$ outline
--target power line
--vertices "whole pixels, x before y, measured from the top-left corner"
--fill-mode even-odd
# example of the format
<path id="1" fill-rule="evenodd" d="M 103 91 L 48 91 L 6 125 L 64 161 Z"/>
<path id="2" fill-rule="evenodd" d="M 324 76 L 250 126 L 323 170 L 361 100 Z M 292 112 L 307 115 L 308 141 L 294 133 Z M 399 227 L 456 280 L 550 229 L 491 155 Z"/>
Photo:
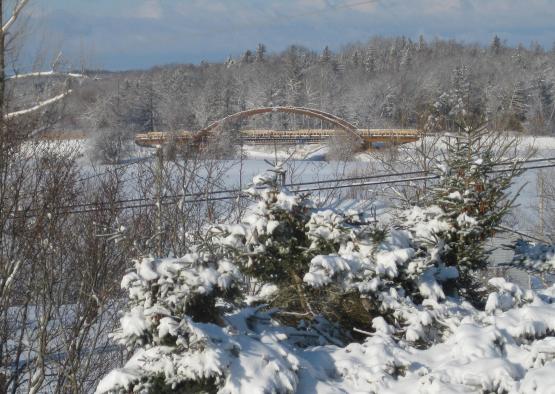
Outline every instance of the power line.
<path id="1" fill-rule="evenodd" d="M 350 181 L 373 179 L 396 176 L 413 175 L 423 175 L 431 172 L 424 170 L 420 170 L 418 171 L 412 171 L 396 173 L 390 173 L 373 175 L 367 176 L 351 177 L 316 181 L 304 182 L 285 184 L 284 186 L 290 187 L 291 186 L 299 186 L 312 185 L 337 182 Z M 506 166 L 512 164 L 528 163 L 546 161 L 555 161 L 555 157 L 551 157 L 547 158 L 543 158 L 524 160 L 519 160 L 493 164 L 493 166 Z M 527 169 L 542 168 L 544 167 L 526 167 Z M 502 172 L 508 171 L 504 169 Z M 497 172 L 495 171 L 489 171 L 492 172 Z"/>
<path id="2" fill-rule="evenodd" d="M 303 182 L 287 184 L 283 186 L 292 187 L 331 183 L 338 183 L 359 180 L 377 179 L 387 177 L 394 177 L 410 175 L 425 174 L 425 171 L 412 171 L 410 172 L 406 172 L 390 174 L 381 174 L 365 176 L 342 178 L 309 182 Z M 178 194 L 162 196 L 162 200 L 188 198 L 188 197 L 199 198 L 210 195 L 229 194 L 238 194 L 243 193 L 243 189 L 232 188 L 234 189 L 227 189 L 211 191 L 202 191 L 191 193 Z M 71 205 L 74 208 L 84 208 L 92 206 L 121 204 L 130 203 L 153 200 L 156 198 L 152 197 L 147 198 L 143 197 L 137 197 L 139 198 L 122 199 L 114 201 L 104 202 L 95 202 Z M 194 173 L 193 171 L 188 171 L 196 176 L 207 181 L 206 178 Z"/>
<path id="3" fill-rule="evenodd" d="M 428 180 L 437 179 L 441 176 L 437 175 L 432 175 L 434 176 L 422 177 L 408 178 L 393 180 L 382 181 L 372 182 L 363 182 L 344 185 L 324 186 L 324 187 L 304 189 L 295 190 L 295 192 L 301 193 L 302 192 L 306 192 L 319 191 L 352 187 L 368 186 L 375 185 L 388 184 L 392 184 L 406 182 Z"/>
<path id="4" fill-rule="evenodd" d="M 290 187 L 311 185 L 324 184 L 328 183 L 352 181 L 372 179 L 376 179 L 380 178 L 389 177 L 409 175 L 419 175 L 427 173 L 424 169 L 419 171 L 414 171 L 397 173 L 381 174 L 365 176 L 352 177 L 332 179 L 316 181 L 305 182 L 293 183 L 285 184 L 284 186 Z"/>
<path id="5" fill-rule="evenodd" d="M 82 182 L 108 174 L 111 172 L 118 171 L 125 168 L 129 167 L 133 165 L 138 164 L 151 159 L 151 157 L 144 157 L 146 158 L 141 158 L 137 160 L 127 163 L 111 168 L 110 169 L 100 173 L 96 173 L 86 177 L 77 179 L 75 182 Z"/>
<path id="6" fill-rule="evenodd" d="M 518 169 L 519 171 L 521 170 L 523 171 L 535 169 L 548 168 L 555 167 L 555 164 L 548 164 L 550 165 L 545 165 L 529 166 Z M 501 169 L 499 170 L 492 170 L 487 173 L 490 173 L 507 172 L 513 170 L 505 169 Z"/>
<path id="7" fill-rule="evenodd" d="M 403 182 L 416 181 L 427 179 L 436 179 L 440 176 L 433 176 L 429 177 L 424 177 L 393 180 L 342 185 L 308 189 L 294 190 L 298 193 L 316 191 L 362 186 L 399 183 Z M 62 215 L 88 213 L 93 212 L 115 210 L 122 210 L 143 208 L 156 207 L 158 203 L 152 202 L 148 203 L 131 205 L 115 206 L 113 204 L 109 207 L 103 206 L 93 208 L 62 211 L 56 213 Z M 246 194 L 240 194 L 233 196 L 210 197 L 188 200 L 183 200 L 180 202 L 184 204 L 193 203 L 198 203 L 220 201 L 241 198 L 245 198 Z M 83 207 L 83 205 L 71 205 L 73 206 L 52 207 L 52 209 L 77 208 Z M 153 200 L 151 199 L 131 199 L 127 200 L 119 200 L 125 202 L 135 202 Z M 176 202 L 162 202 L 162 206 L 172 205 Z M 34 217 L 37 215 L 25 215 L 25 217 Z"/>
<path id="8" fill-rule="evenodd" d="M 78 204 L 65 206 L 51 207 L 51 209 L 69 209 L 58 213 L 65 214 L 85 213 L 98 211 L 121 210 L 150 207 L 156 207 L 156 202 L 148 202 L 143 204 L 127 205 L 122 205 L 131 203 L 154 200 L 154 197 L 150 198 L 146 198 L 124 199 L 110 202 Z M 180 199 L 182 204 L 192 203 L 220 201 L 246 197 L 244 190 L 238 189 L 223 190 L 164 196 L 163 200 L 174 199 L 172 200 Z M 349 183 L 344 185 L 338 185 L 324 186 L 313 188 L 297 189 L 292 191 L 299 193 L 320 191 L 353 187 L 368 186 L 439 179 L 439 175 L 426 176 L 370 182 Z M 412 171 L 403 173 L 370 175 L 365 177 L 360 177 L 340 178 L 316 182 L 304 182 L 287 184 L 288 187 L 305 186 L 324 183 L 334 183 L 350 182 L 354 180 L 363 180 L 412 175 L 422 175 L 429 174 L 429 171 Z M 555 167 L 555 163 L 546 165 L 530 166 L 520 168 L 519 170 L 524 171 L 535 169 Z M 532 159 L 529 161 L 521 161 L 521 163 L 554 160 L 554 158 L 546 158 L 544 159 Z M 488 173 L 496 173 L 513 171 L 513 169 L 500 169 L 488 171 Z M 175 204 L 175 201 L 165 201 L 160 204 L 164 206 Z M 235 194 L 230 196 L 212 197 L 219 194 Z M 17 211 L 14 213 L 27 212 L 33 212 L 36 210 L 30 210 L 26 211 Z M 27 217 L 33 217 L 37 215 L 24 215 Z M 194 197 L 194 199 L 184 199 L 187 197 Z M 87 208 L 93 206 L 95 208 Z"/>
<path id="9" fill-rule="evenodd" d="M 313 185 L 319 185 L 329 183 L 339 183 L 372 179 L 388 178 L 393 177 L 415 175 L 425 175 L 430 173 L 430 171 L 421 170 L 419 171 L 412 171 L 396 173 L 391 173 L 354 177 L 338 178 L 325 180 L 306 182 L 302 182 L 285 184 L 286 187 L 293 187 Z M 244 193 L 242 189 L 233 188 L 207 192 L 200 192 L 185 194 L 179 194 L 166 196 L 162 196 L 162 199 L 173 199 L 191 197 L 202 197 L 207 195 L 228 194 L 239 194 Z M 554 161 L 555 157 L 550 158 L 534 159 L 518 161 L 518 163 L 525 163 L 545 161 Z M 135 202 L 149 200 L 146 198 L 137 198 L 117 201 L 115 203 Z M 526 170 L 552 167 L 555 165 L 542 165 L 540 166 L 532 166 L 521 169 Z M 335 186 L 325 188 L 313 189 L 316 190 L 328 190 L 334 188 L 340 188 L 356 186 L 356 184 L 351 185 Z M 489 171 L 489 173 L 505 172 L 512 171 L 507 169 Z M 501 166 L 513 163 L 511 162 L 494 164 L 494 166 Z M 208 182 L 208 179 L 189 171 L 192 174 L 201 178 Z M 302 192 L 310 190 L 306 189 L 304 190 L 294 190 L 297 192 Z M 435 176 L 429 179 L 436 179 L 440 176 Z M 95 204 L 83 204 L 83 206 L 93 205 Z M 396 180 L 389 183 L 398 183 Z"/>
<path id="10" fill-rule="evenodd" d="M 527 234 L 523 232 L 518 231 L 505 226 L 500 225 L 498 228 L 503 231 L 510 232 L 521 236 L 527 238 L 540 242 L 545 243 L 549 243 L 549 242 L 543 239 Z"/>
<path id="11" fill-rule="evenodd" d="M 340 178 L 307 182 L 302 182 L 285 184 L 284 186 L 289 187 L 316 185 L 331 183 L 339 183 L 351 181 L 385 178 L 390 177 L 410 175 L 425 175 L 431 171 L 419 170 L 421 171 L 415 171 L 381 174 L 365 176 Z M 224 194 L 233 193 L 237 194 L 242 193 L 242 189 L 224 189 L 215 191 L 172 195 L 168 196 L 162 196 L 162 200 L 190 197 L 201 197 L 207 195 Z M 82 182 L 102 176 L 114 171 L 118 171 L 136 164 L 152 159 L 152 157 L 146 157 L 110 169 L 106 171 L 75 180 L 74 183 Z M 125 199 L 108 202 L 96 202 L 77 204 L 70 207 L 83 208 L 101 205 L 131 203 L 152 200 L 155 198 L 143 198 Z M 527 163 L 547 161 L 554 161 L 555 157 L 543 158 L 521 160 L 515 160 L 502 163 L 497 163 L 493 166 L 500 166 L 518 163 Z M 186 170 L 193 175 L 201 179 L 214 186 L 221 186 L 212 182 L 191 170 Z M 536 169 L 553 167 L 550 165 L 540 166 L 528 167 L 525 169 Z M 504 172 L 508 170 L 493 170 L 490 173 Z"/>
<path id="12" fill-rule="evenodd" d="M 333 183 L 339 183 L 360 180 L 376 179 L 388 177 L 394 177 L 412 175 L 422 175 L 429 172 L 423 171 L 412 171 L 410 172 L 406 172 L 390 174 L 382 174 L 356 177 L 340 178 L 310 182 L 303 182 L 286 184 L 285 187 L 292 187 Z M 227 198 L 234 198 L 245 192 L 241 189 L 233 188 L 235 189 L 227 189 L 212 191 L 203 191 L 192 193 L 178 194 L 162 196 L 162 200 L 174 199 L 181 199 L 190 197 L 197 198 L 196 200 L 189 200 L 193 202 L 206 201 L 205 197 L 214 195 L 225 194 L 236 194 Z M 71 205 L 65 207 L 78 208 L 85 208 L 93 206 L 115 205 L 145 201 L 150 201 L 155 199 L 155 197 L 137 197 L 139 198 L 123 199 L 114 201 L 100 202 L 95 202 Z M 342 186 L 336 186 L 328 187 L 321 190 L 327 190 L 333 188 L 342 188 L 351 186 L 349 185 L 344 185 Z M 294 190 L 297 192 L 302 192 L 305 190 Z M 168 203 L 164 203 L 166 206 Z"/>

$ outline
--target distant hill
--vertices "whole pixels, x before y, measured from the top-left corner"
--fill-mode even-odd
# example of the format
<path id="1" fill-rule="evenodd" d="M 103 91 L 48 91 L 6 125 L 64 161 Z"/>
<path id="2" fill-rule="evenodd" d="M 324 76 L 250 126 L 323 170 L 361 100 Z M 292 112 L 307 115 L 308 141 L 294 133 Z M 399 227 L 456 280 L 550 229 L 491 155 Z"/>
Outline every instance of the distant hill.
<path id="1" fill-rule="evenodd" d="M 492 127 L 501 130 L 514 130 L 536 134 L 552 134 L 555 130 L 555 67 L 555 52 L 545 50 L 536 43 L 530 47 L 506 47 L 497 39 L 488 47 L 449 40 L 413 41 L 404 37 L 387 38 L 377 37 L 365 43 L 348 45 L 337 53 L 325 48 L 321 53 L 294 45 L 279 53 L 268 53 L 263 45 L 254 50 L 247 50 L 240 58 L 230 58 L 223 63 L 175 64 L 155 67 L 151 69 L 116 72 L 102 70 L 86 72 L 91 77 L 72 87 L 76 92 L 66 101 L 65 116 L 56 125 L 57 129 L 85 130 L 89 133 L 99 129 L 124 129 L 131 133 L 155 130 L 196 130 L 213 120 L 238 111 L 259 106 L 308 106 L 333 113 L 360 127 L 424 127 L 435 112 L 448 116 L 455 110 L 462 110 L 473 116 L 490 120 Z M 285 115 L 267 115 L 237 126 L 279 128 L 301 127 L 304 120 Z M 40 81 L 27 82 L 25 89 L 45 90 L 51 86 Z"/>

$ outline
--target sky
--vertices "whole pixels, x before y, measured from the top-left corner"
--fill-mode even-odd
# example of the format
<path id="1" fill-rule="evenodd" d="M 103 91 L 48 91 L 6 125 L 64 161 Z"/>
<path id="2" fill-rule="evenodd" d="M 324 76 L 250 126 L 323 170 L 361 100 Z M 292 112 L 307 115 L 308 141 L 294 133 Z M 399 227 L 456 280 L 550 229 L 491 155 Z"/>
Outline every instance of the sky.
<path id="1" fill-rule="evenodd" d="M 140 69 L 168 63 L 198 63 L 202 61 L 221 61 L 231 55 L 236 56 L 248 49 L 254 49 L 258 43 L 264 43 L 270 52 L 280 51 L 293 44 L 321 51 L 326 45 L 335 50 L 351 42 L 365 42 L 374 35 L 391 36 L 403 35 L 415 39 L 421 34 L 428 39 L 440 38 L 488 44 L 496 33 L 510 45 L 522 44 L 528 45 L 535 40 L 550 50 L 555 41 L 555 0 L 255 0 L 32 0 L 27 11 L 35 40 L 45 47 L 62 49 L 65 58 L 77 65 L 83 58 L 88 67 L 113 70 Z"/>

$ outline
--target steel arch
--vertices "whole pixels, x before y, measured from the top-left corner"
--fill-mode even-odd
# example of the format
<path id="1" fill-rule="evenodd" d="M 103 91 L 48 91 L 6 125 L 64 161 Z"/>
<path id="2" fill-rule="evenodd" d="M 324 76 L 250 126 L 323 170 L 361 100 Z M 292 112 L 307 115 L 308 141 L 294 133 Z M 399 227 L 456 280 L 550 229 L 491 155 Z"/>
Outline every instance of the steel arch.
<path id="1" fill-rule="evenodd" d="M 356 137 L 359 142 L 365 142 L 358 131 L 357 127 L 345 120 L 334 115 L 315 109 L 303 107 L 281 106 L 275 106 L 273 107 L 263 107 L 241 111 L 227 116 L 221 119 L 215 121 L 200 130 L 195 136 L 197 138 L 202 138 L 207 136 L 219 126 L 228 121 L 269 113 L 277 112 L 284 113 L 291 113 L 314 117 L 327 122 L 351 134 Z"/>

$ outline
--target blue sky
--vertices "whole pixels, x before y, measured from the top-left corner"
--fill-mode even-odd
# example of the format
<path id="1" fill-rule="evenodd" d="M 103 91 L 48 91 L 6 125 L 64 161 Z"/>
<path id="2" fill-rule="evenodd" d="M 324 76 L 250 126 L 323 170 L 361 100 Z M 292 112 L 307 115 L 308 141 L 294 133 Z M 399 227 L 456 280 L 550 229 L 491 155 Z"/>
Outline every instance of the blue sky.
<path id="1" fill-rule="evenodd" d="M 221 61 L 229 55 L 236 55 L 260 42 L 265 43 L 270 51 L 279 51 L 292 44 L 297 44 L 320 50 L 327 45 L 335 49 L 354 41 L 364 42 L 374 35 L 403 35 L 416 38 L 421 34 L 428 38 L 453 38 L 469 42 L 488 43 L 495 33 L 510 44 L 538 42 L 550 49 L 555 39 L 555 0 L 251 0 L 31 0 L 29 11 L 35 37 L 63 50 L 66 57 L 76 63 L 83 52 L 89 65 L 113 70 L 148 67 L 166 63 L 197 63 L 202 60 Z"/>

